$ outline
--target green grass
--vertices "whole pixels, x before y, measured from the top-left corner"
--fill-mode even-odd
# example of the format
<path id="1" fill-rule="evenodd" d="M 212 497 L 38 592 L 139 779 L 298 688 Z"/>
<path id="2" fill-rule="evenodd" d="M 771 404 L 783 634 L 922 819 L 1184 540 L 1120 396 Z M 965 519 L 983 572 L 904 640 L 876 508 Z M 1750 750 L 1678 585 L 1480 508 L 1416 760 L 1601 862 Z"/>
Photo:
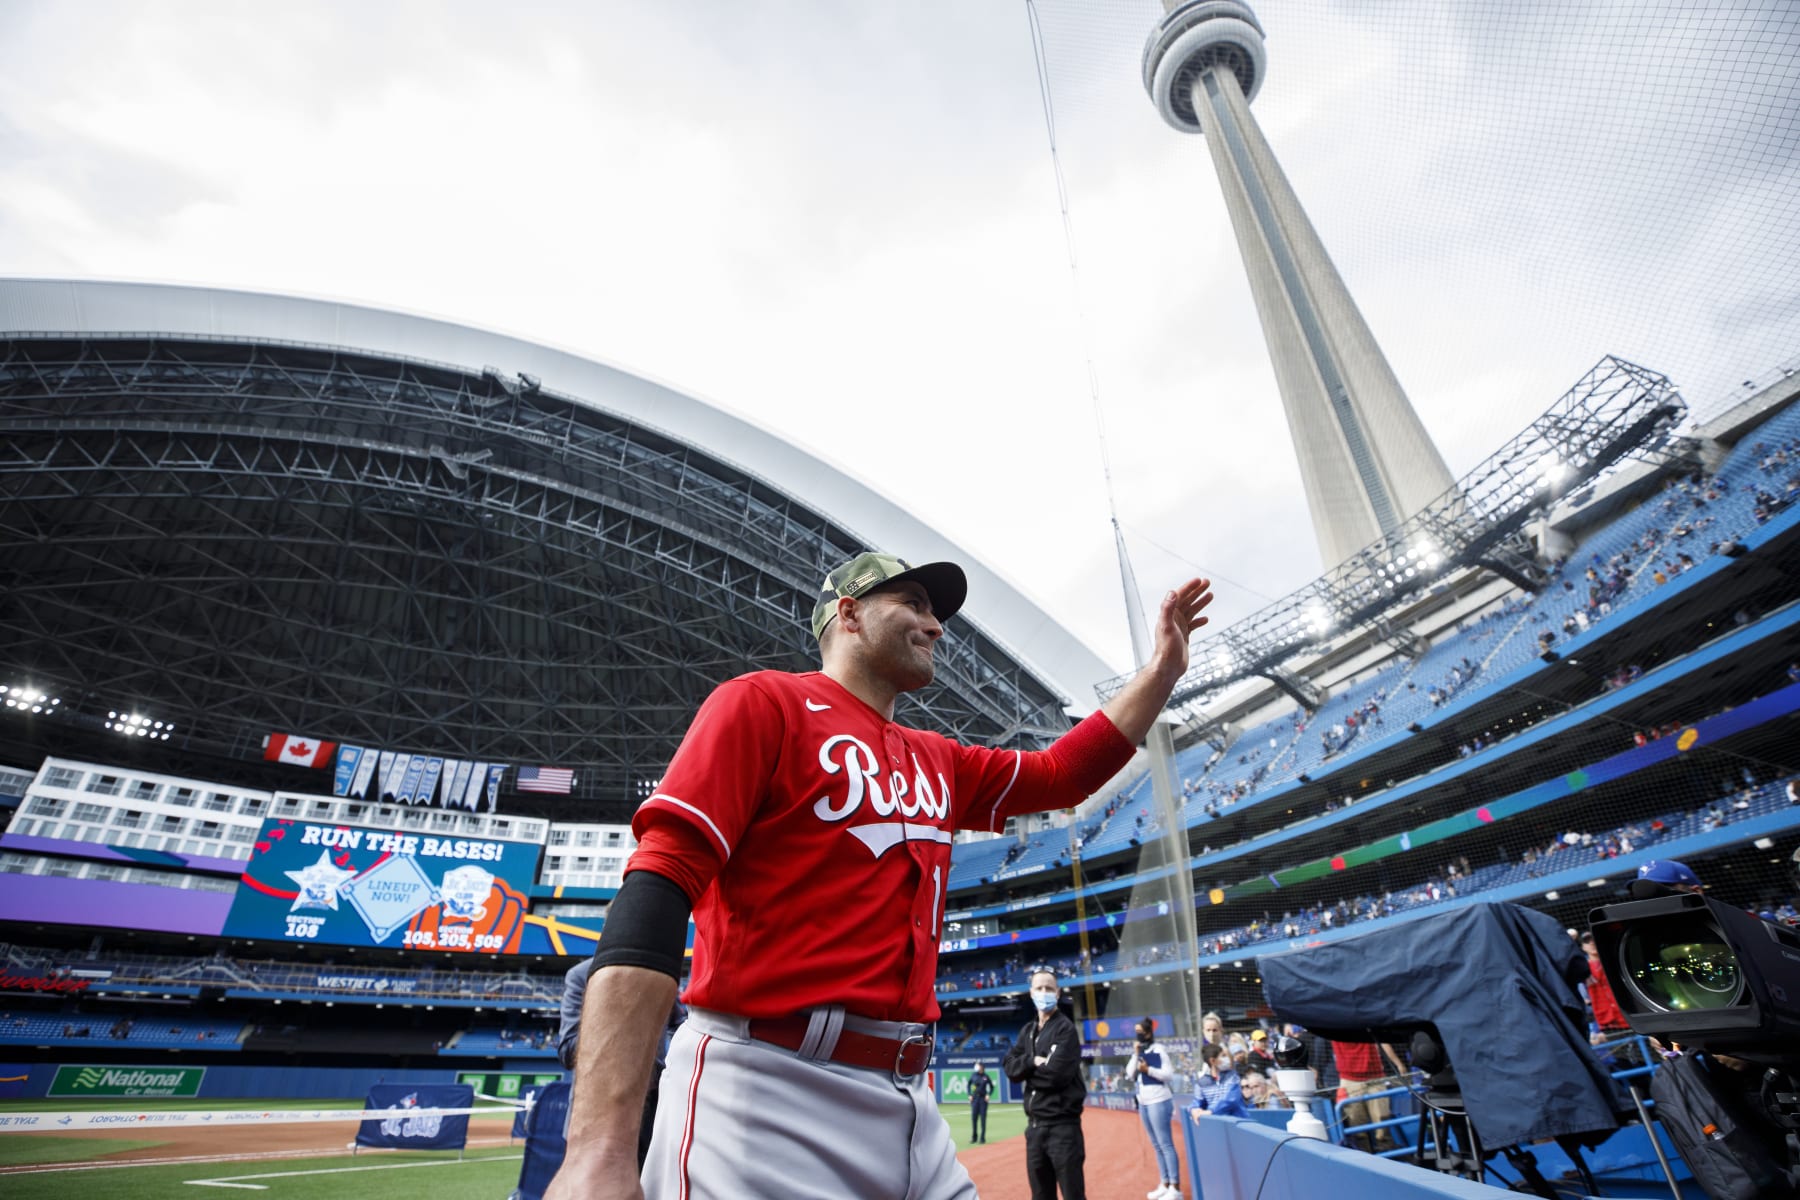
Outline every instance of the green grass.
<path id="1" fill-rule="evenodd" d="M 64 1139 L 48 1139 L 25 1134 L 0 1139 L 0 1166 L 30 1165 L 91 1160 L 109 1154 L 155 1146 L 162 1143 L 152 1139 L 131 1139 L 117 1138 L 72 1140 Z"/>
<path id="2" fill-rule="evenodd" d="M 263 1200 L 332 1200 L 355 1195 L 378 1195 L 387 1200 L 429 1196 L 430 1200 L 495 1200 L 511 1191 L 519 1175 L 521 1152 L 516 1148 L 472 1152 L 462 1162 L 447 1154 L 403 1153 L 367 1153 L 351 1156 L 140 1167 L 6 1176 L 3 1189 L 8 1200 L 66 1200 L 77 1191 L 99 1196 L 129 1196 L 133 1200 L 192 1200 L 220 1189 L 195 1189 L 190 1180 L 231 1180 L 266 1189 L 258 1193 Z"/>
<path id="3" fill-rule="evenodd" d="M 373 1152 L 317 1158 L 271 1158 L 263 1160 L 59 1171 L 5 1176 L 0 1188 L 8 1200 L 67 1200 L 73 1192 L 101 1196 L 127 1196 L 134 1200 L 193 1200 L 224 1189 L 195 1189 L 190 1180 L 224 1180 L 260 1187 L 262 1200 L 334 1200 L 351 1195 L 379 1195 L 386 1200 L 497 1200 L 515 1187 L 520 1165 L 520 1146 L 473 1150 L 462 1162 L 445 1153 Z M 88 1101 L 48 1100 L 0 1102 L 1 1111 L 150 1108 L 269 1109 L 361 1108 L 361 1100 L 130 1100 L 118 1098 Z M 0 1138 L 0 1165 L 91 1161 L 101 1155 L 156 1143 L 121 1139 L 70 1141 L 22 1137 Z M 993 1104 L 988 1113 L 988 1141 L 999 1142 L 1022 1134 L 1025 1122 L 1021 1106 Z M 940 1107 L 959 1150 L 969 1147 L 969 1116 L 966 1104 L 951 1104 Z"/>
<path id="4" fill-rule="evenodd" d="M 187 1110 L 214 1111 L 260 1109 L 275 1111 L 324 1109 L 363 1109 L 365 1099 L 213 1099 L 201 1097 L 166 1098 L 123 1097 L 0 1099 L 0 1112 L 82 1112 Z"/>
<path id="5" fill-rule="evenodd" d="M 990 1103 L 987 1118 L 987 1141 L 992 1143 L 1023 1134 L 1026 1122 L 1021 1105 Z M 948 1123 L 959 1152 L 970 1147 L 970 1119 L 967 1104 L 940 1104 L 940 1111 Z"/>

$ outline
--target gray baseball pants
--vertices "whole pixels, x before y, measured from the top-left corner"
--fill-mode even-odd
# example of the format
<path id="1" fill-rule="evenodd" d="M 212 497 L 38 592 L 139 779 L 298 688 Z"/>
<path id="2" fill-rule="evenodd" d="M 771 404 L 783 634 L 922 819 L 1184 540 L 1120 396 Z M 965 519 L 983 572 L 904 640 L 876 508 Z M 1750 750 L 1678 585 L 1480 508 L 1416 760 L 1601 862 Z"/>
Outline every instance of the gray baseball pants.
<path id="1" fill-rule="evenodd" d="M 775 1196 L 797 1200 L 975 1200 L 977 1192 L 956 1156 L 952 1137 L 923 1075 L 899 1082 L 888 1072 L 846 1066 L 828 1061 L 829 1046 L 818 1047 L 815 1058 L 747 1038 L 745 1018 L 693 1008 L 668 1048 L 652 1142 L 641 1176 L 646 1200 L 749 1200 Z"/>

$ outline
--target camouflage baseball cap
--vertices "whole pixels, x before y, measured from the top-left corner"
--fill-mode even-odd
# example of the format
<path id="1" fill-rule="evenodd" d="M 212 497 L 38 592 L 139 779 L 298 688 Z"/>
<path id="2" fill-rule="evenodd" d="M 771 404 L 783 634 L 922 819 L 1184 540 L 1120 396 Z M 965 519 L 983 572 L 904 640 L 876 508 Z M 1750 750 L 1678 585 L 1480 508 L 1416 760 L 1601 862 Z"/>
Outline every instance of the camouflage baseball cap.
<path id="1" fill-rule="evenodd" d="M 960 567 L 951 562 L 934 562 L 915 567 L 898 557 L 872 551 L 862 553 L 831 571 L 823 582 L 815 607 L 810 628 L 817 640 L 836 613 L 836 600 L 845 597 L 860 597 L 884 584 L 909 580 L 919 582 L 930 599 L 934 615 L 940 622 L 948 620 L 963 606 L 967 590 L 966 576 Z"/>

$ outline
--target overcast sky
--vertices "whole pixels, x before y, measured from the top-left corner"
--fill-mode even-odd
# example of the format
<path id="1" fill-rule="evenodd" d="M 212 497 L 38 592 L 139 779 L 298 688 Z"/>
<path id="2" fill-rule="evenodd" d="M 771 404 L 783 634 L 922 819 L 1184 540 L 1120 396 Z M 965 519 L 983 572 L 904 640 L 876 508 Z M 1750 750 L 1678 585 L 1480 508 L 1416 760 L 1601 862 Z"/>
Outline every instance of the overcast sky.
<path id="1" fill-rule="evenodd" d="M 658 377 L 787 435 L 867 481 L 990 563 L 1121 668 L 1129 658 L 1087 360 L 1092 357 L 1121 521 L 1147 595 L 1198 569 L 1219 578 L 1220 614 L 1239 617 L 1321 572 L 1269 363 L 1205 146 L 1164 127 L 1142 90 L 1138 55 L 1161 7 L 1147 0 L 1040 0 L 1084 305 L 1075 299 L 1023 0 L 538 4 L 55 4 L 0 0 L 0 274 L 145 279 L 300 293 L 422 312 L 561 346 Z M 1254 112 L 1453 472 L 1461 474 L 1544 409 L 1604 353 L 1669 373 L 1699 413 L 1717 413 L 1737 384 L 1800 357 L 1800 6 L 1784 1 L 1633 3 L 1260 0 L 1270 66 Z"/>

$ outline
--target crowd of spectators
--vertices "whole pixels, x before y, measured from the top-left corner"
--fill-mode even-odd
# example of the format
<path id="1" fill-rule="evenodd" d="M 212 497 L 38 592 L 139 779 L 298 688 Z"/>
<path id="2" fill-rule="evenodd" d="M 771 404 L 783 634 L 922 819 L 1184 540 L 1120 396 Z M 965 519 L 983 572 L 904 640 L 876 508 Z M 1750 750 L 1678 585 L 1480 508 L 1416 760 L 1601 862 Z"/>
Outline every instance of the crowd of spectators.
<path id="1" fill-rule="evenodd" d="M 52 1012 L 22 1015 L 11 1012 L 0 1013 L 0 1041 L 19 1043 L 64 1040 L 81 1040 L 161 1047 L 198 1047 L 210 1042 L 234 1043 L 243 1030 L 241 1022 L 186 1017 L 149 1019 L 128 1013 L 86 1011 L 82 1004 Z"/>
<path id="2" fill-rule="evenodd" d="M 214 985 L 263 991 L 309 992 L 333 998 L 358 990 L 320 981 L 360 978 L 410 983 L 410 989 L 391 993 L 412 998 L 555 1002 L 561 997 L 560 975 L 535 975 L 522 967 L 508 971 L 442 969 L 428 964 L 410 968 L 337 964 L 329 960 L 321 964 L 239 959 L 218 952 L 202 958 L 134 953 L 112 953 L 102 950 L 81 957 L 81 969 L 112 984 Z M 21 946 L 7 946 L 7 957 L 15 966 L 57 979 L 67 977 L 73 967 L 53 952 L 37 952 Z"/>
<path id="3" fill-rule="evenodd" d="M 1537 879 L 1569 867 L 1598 863 L 1647 849 L 1668 838 L 1673 826 L 1687 834 L 1711 832 L 1751 813 L 1759 801 L 1800 805 L 1800 778 L 1761 782 L 1745 767 L 1737 775 L 1720 779 L 1720 798 L 1689 809 L 1598 830 L 1569 829 L 1514 854 L 1499 849 L 1494 862 L 1477 869 L 1464 854 L 1445 862 L 1410 885 L 1284 910 L 1278 917 L 1268 910 L 1237 927 L 1200 933 L 1195 940 L 1201 959 L 1253 948 L 1265 942 L 1305 938 L 1360 922 L 1378 920 L 1412 908 L 1449 901 L 1520 879 Z M 1085 954 L 1056 960 L 1058 973 L 1079 978 L 1091 968 L 1104 972 L 1177 960 L 1174 945 L 1164 943 L 1135 949 L 1129 954 Z M 947 973 L 939 978 L 939 992 L 954 992 L 977 986 L 964 981 L 979 977 L 992 980 L 984 986 L 1016 989 L 1025 963 L 1016 954 L 994 969 Z M 1789 912 L 1789 901 L 1770 901 L 1770 911 Z"/>

